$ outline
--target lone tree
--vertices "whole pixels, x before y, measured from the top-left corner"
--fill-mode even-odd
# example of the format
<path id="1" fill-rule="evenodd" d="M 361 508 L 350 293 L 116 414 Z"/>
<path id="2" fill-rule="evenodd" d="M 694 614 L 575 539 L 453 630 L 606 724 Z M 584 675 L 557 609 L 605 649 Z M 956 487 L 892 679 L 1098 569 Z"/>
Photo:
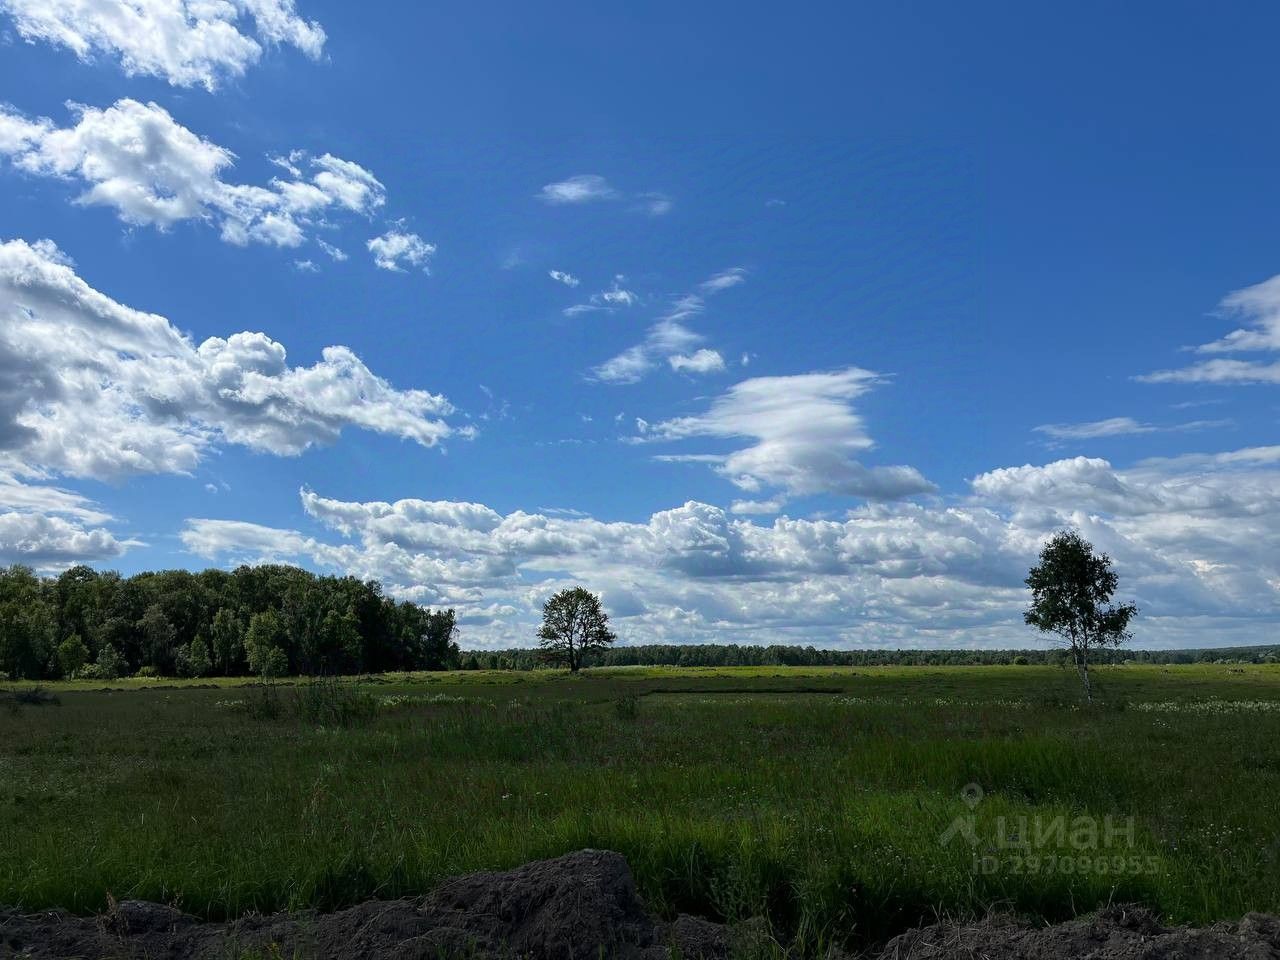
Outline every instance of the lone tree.
<path id="1" fill-rule="evenodd" d="M 1063 531 L 1054 535 L 1041 551 L 1038 564 L 1032 568 L 1025 582 L 1032 591 L 1031 607 L 1024 613 L 1025 622 L 1044 632 L 1056 633 L 1064 640 L 1080 675 L 1087 702 L 1092 703 L 1088 652 L 1095 647 L 1118 647 L 1130 638 L 1128 627 L 1138 608 L 1131 603 L 1114 606 L 1110 602 L 1119 581 L 1107 554 L 1096 554 L 1092 545 L 1075 531 Z"/>
<path id="2" fill-rule="evenodd" d="M 590 652 L 606 649 L 617 637 L 608 628 L 608 616 L 604 611 L 598 596 L 581 587 L 573 587 L 560 591 L 548 599 L 543 605 L 543 624 L 538 633 L 540 645 L 548 659 L 567 666 L 575 674 L 581 667 L 584 655 Z"/>

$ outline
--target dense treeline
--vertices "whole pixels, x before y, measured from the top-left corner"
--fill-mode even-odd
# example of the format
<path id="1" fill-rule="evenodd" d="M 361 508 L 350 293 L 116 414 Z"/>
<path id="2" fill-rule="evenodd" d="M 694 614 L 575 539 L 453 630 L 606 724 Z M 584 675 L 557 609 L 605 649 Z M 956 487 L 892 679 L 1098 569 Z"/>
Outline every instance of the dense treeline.
<path id="1" fill-rule="evenodd" d="M 869 666 L 915 665 L 930 666 L 965 665 L 1058 664 L 1067 662 L 1068 652 L 1062 649 L 1016 650 L 952 649 L 907 650 L 874 649 L 860 650 L 832 650 L 782 645 L 760 646 L 688 644 L 627 646 L 587 654 L 582 664 L 587 667 L 654 666 L 718 667 L 723 666 Z M 1114 664 L 1126 662 L 1164 664 L 1216 662 L 1275 662 L 1280 659 L 1280 646 L 1247 647 L 1157 651 L 1104 649 L 1092 654 L 1095 663 Z M 465 669 L 504 669 L 527 670 L 545 666 L 543 651 L 534 648 L 496 651 L 468 651 L 461 654 L 460 666 Z"/>
<path id="2" fill-rule="evenodd" d="M 329 674 L 448 668 L 457 665 L 456 624 L 453 610 L 435 611 L 384 596 L 379 583 L 314 574 L 292 566 L 267 565 L 226 570 L 145 572 L 129 577 L 76 565 L 55 578 L 41 578 L 22 565 L 0 570 L 0 675 L 20 680 L 77 677 L 114 678 L 138 673 L 163 676 Z"/>

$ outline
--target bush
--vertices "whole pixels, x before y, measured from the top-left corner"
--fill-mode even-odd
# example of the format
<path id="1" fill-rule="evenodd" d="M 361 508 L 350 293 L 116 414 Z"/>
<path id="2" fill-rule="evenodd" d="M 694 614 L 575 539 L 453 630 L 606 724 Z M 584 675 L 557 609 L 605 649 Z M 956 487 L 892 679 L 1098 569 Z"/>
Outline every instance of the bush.
<path id="1" fill-rule="evenodd" d="M 30 706 L 61 705 L 60 699 L 55 695 L 44 690 L 39 686 L 14 691 L 9 695 L 12 701 L 20 705 Z"/>
<path id="2" fill-rule="evenodd" d="M 101 649 L 96 663 L 83 667 L 79 672 L 78 676 L 85 679 L 114 680 L 124 676 L 128 668 L 128 664 L 112 645 L 107 644 Z"/>
<path id="3" fill-rule="evenodd" d="M 56 651 L 56 658 L 61 675 L 68 678 L 75 677 L 89 659 L 89 651 L 77 634 L 71 634 L 60 643 Z"/>
<path id="4" fill-rule="evenodd" d="M 149 665 L 144 665 L 137 670 L 134 676 L 140 679 L 154 679 L 160 677 L 160 672 L 156 667 Z"/>
<path id="5" fill-rule="evenodd" d="M 275 720 L 279 718 L 282 712 L 281 700 L 276 685 L 266 682 L 249 685 L 243 705 L 249 718 L 257 720 Z"/>
<path id="6" fill-rule="evenodd" d="M 615 710 L 619 720 L 629 723 L 634 722 L 637 718 L 638 714 L 639 700 L 636 695 L 631 694 L 626 696 L 621 697 L 614 701 Z"/>
<path id="7" fill-rule="evenodd" d="M 294 703 L 296 714 L 302 722 L 331 727 L 346 727 L 371 719 L 378 711 L 378 699 L 369 692 L 358 686 L 343 683 L 335 678 L 313 678 L 294 690 Z"/>

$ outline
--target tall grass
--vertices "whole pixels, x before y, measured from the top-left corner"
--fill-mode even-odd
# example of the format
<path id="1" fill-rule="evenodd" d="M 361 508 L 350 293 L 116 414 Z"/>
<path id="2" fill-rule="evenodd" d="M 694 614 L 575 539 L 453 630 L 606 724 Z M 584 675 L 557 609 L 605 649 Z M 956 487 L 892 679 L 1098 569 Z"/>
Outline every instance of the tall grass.
<path id="1" fill-rule="evenodd" d="M 0 903 L 100 910 L 110 897 L 159 899 L 211 918 L 299 906 L 333 909 L 369 897 L 415 894 L 458 872 L 506 867 L 590 845 L 626 854 L 643 893 L 656 909 L 730 919 L 765 917 L 774 930 L 817 951 L 825 942 L 870 943 L 938 912 L 979 914 L 998 904 L 1056 920 L 1113 901 L 1145 901 L 1173 920 L 1202 922 L 1280 908 L 1280 712 L 1202 709 L 1198 703 L 1280 701 L 1280 675 L 1101 671 L 1111 706 L 1085 711 L 1072 698 L 1072 678 L 1047 669 L 1006 667 L 988 671 L 848 672 L 823 677 L 839 694 L 789 692 L 817 686 L 808 674 L 606 673 L 574 679 L 481 677 L 478 682 L 400 682 L 379 686 L 380 700 L 349 684 L 289 691 L 303 707 L 258 720 L 225 705 L 228 691 L 62 692 L 63 707 L 0 718 Z M 975 782 L 986 794 L 972 814 L 982 839 L 1021 819 L 1134 817 L 1132 853 L 1145 859 L 1141 871 L 978 870 L 972 847 L 940 839 L 957 817 L 971 814 L 960 791 Z M 361 722 L 342 723 L 333 704 L 351 695 Z M 1037 852 L 1068 858 L 1079 851 L 1058 841 Z M 1158 710 L 1118 709 L 1129 702 L 1160 703 Z"/>

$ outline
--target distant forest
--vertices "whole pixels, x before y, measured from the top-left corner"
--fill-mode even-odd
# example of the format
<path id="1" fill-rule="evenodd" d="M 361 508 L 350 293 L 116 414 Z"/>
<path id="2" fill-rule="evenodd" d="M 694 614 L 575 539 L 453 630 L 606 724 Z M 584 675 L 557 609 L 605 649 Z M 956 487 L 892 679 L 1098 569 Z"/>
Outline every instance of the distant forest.
<path id="1" fill-rule="evenodd" d="M 225 570 L 145 572 L 129 577 L 76 565 L 56 577 L 39 577 L 23 565 L 0 569 L 0 678 L 32 680 L 70 678 L 113 679 L 124 676 L 278 676 L 300 674 L 352 674 L 407 670 L 476 669 L 530 670 L 547 665 L 543 650 L 460 651 L 454 610 L 432 610 L 385 596 L 378 582 L 318 575 L 290 565 L 264 565 Z M 587 655 L 583 666 L 822 666 L 1059 664 L 1066 658 L 1063 650 L 831 650 L 785 645 L 666 644 L 616 647 Z M 1159 651 L 1100 649 L 1093 654 L 1099 663 L 1278 662 L 1280 646 L 1268 646 Z"/>
<path id="2" fill-rule="evenodd" d="M 225 570 L 145 572 L 129 577 L 76 565 L 55 578 L 41 578 L 22 565 L 0 570 L 0 674 L 13 679 L 114 678 L 128 675 L 159 676 L 330 674 L 443 669 L 459 665 L 454 611 L 431 610 L 384 596 L 379 583 L 314 574 L 293 566 L 265 565 Z"/>
<path id="3" fill-rule="evenodd" d="M 856 667 L 910 665 L 932 666 L 977 665 L 1067 664 L 1070 658 L 1065 649 L 1007 650 L 985 649 L 925 649 L 917 650 L 885 649 L 834 650 L 784 645 L 755 646 L 704 644 L 621 646 L 584 656 L 584 667 L 673 666 L 698 667 L 744 666 L 841 666 Z M 1223 663 L 1280 663 L 1280 645 L 1157 651 L 1101 648 L 1090 652 L 1091 662 L 1100 664 L 1141 663 L 1158 664 Z M 458 665 L 463 669 L 500 669 L 529 670 L 545 665 L 537 648 L 493 651 L 463 651 Z"/>

